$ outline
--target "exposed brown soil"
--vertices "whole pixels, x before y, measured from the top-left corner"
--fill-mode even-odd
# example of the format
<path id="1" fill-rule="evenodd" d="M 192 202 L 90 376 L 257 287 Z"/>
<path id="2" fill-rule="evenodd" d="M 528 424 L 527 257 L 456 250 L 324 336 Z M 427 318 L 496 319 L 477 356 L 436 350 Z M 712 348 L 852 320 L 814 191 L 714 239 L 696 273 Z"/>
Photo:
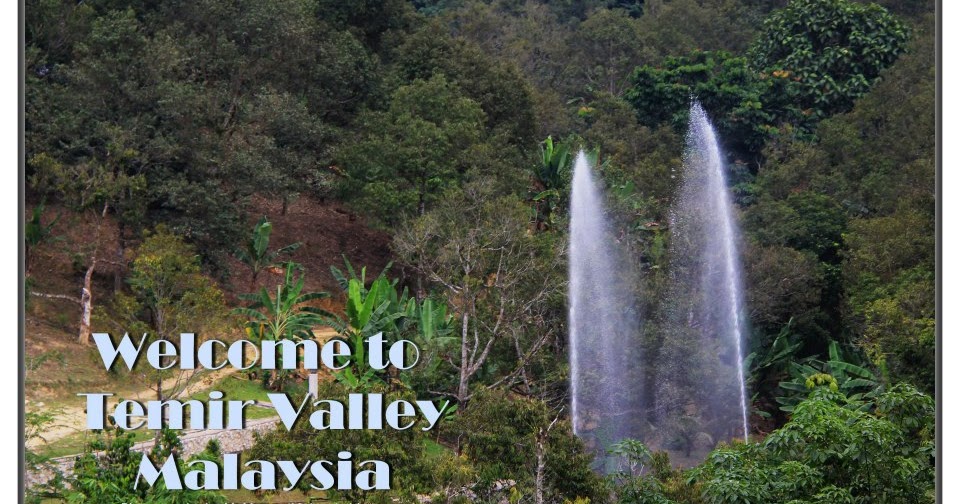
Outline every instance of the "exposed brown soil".
<path id="1" fill-rule="evenodd" d="M 338 203 L 324 202 L 302 197 L 290 204 L 283 216 L 281 202 L 256 197 L 252 199 L 249 215 L 249 228 L 264 214 L 273 223 L 270 247 L 274 249 L 300 241 L 303 245 L 287 258 L 302 264 L 306 273 L 306 291 L 327 291 L 332 297 L 317 304 L 334 312 L 342 312 L 343 295 L 330 270 L 331 265 L 343 268 L 343 255 L 358 269 L 366 265 L 368 279 L 381 272 L 390 260 L 390 238 L 387 233 L 373 229 Z M 25 344 L 27 366 L 26 393 L 28 410 L 62 402 L 76 403 L 76 393 L 104 390 L 119 391 L 129 388 L 122 378 L 106 372 L 94 347 L 78 345 L 77 338 L 80 310 L 77 301 L 31 295 L 26 309 Z M 48 204 L 44 216 L 45 223 L 60 215 L 53 232 L 56 238 L 33 251 L 30 272 L 31 292 L 78 298 L 87 258 L 92 251 L 98 215 L 94 213 L 75 213 L 53 204 Z M 94 306 L 110 299 L 118 277 L 122 288 L 122 264 L 130 259 L 129 249 L 125 261 L 118 257 L 118 228 L 109 215 L 102 223 L 99 254 L 101 260 L 94 276 Z M 230 305 L 239 304 L 237 294 L 250 291 L 249 270 L 238 260 L 230 258 L 230 276 L 221 284 Z M 262 271 L 256 286 L 272 288 L 280 279 L 282 271 Z M 34 205 L 30 203 L 25 210 L 28 217 Z"/>
<path id="2" fill-rule="evenodd" d="M 78 298 L 87 260 L 94 246 L 98 216 L 95 212 L 77 213 L 50 203 L 44 213 L 44 223 L 60 215 L 53 232 L 55 238 L 32 251 L 30 277 L 31 291 L 47 296 L 31 295 L 27 305 L 25 322 L 26 378 L 26 411 L 55 411 L 56 421 L 43 435 L 48 442 L 80 430 L 84 419 L 83 404 L 77 393 L 106 391 L 130 398 L 148 394 L 141 384 L 131 382 L 122 375 L 107 373 L 94 347 L 81 345 L 76 341 L 80 312 L 78 303 L 62 296 Z M 248 217 L 250 229 L 263 214 L 272 222 L 271 249 L 297 242 L 303 243 L 293 254 L 282 258 L 300 263 L 306 272 L 305 291 L 328 291 L 332 297 L 316 304 L 334 312 L 342 312 L 343 295 L 330 270 L 331 265 L 344 269 L 343 256 L 347 257 L 356 269 L 367 266 L 368 279 L 378 274 L 390 260 L 390 238 L 388 234 L 371 228 L 363 220 L 336 203 L 322 202 L 302 197 L 293 202 L 283 215 L 281 202 L 255 196 Z M 123 288 L 123 265 L 132 258 L 129 250 L 118 250 L 118 226 L 109 215 L 101 224 L 97 266 L 93 285 L 95 306 L 108 300 L 117 286 Z M 251 291 L 249 270 L 238 260 L 230 258 L 228 279 L 219 283 L 231 305 L 239 304 L 238 294 Z M 261 272 L 256 286 L 271 288 L 282 278 L 282 271 L 275 269 Z M 183 393 L 187 396 L 222 376 L 214 372 Z M 325 340 L 335 334 L 328 328 L 318 328 L 318 339 Z M 32 204 L 25 209 L 28 217 L 34 208 Z M 135 247 L 137 243 L 126 243 L 127 247 Z"/>
<path id="3" fill-rule="evenodd" d="M 281 259 L 294 261 L 304 266 L 306 274 L 305 288 L 309 291 L 324 291 L 331 294 L 331 302 L 324 307 L 338 311 L 342 303 L 341 289 L 330 272 L 331 265 L 345 271 L 343 259 L 344 255 L 358 271 L 366 265 L 368 279 L 377 276 L 391 260 L 390 237 L 387 233 L 373 229 L 361 218 L 347 210 L 338 203 L 322 202 L 301 196 L 289 205 L 286 214 L 282 215 L 282 204 L 280 200 L 271 200 L 261 197 L 254 197 L 251 201 L 249 224 L 250 229 L 264 214 L 273 225 L 270 248 L 275 249 L 297 242 L 302 244 L 297 250 Z M 235 293 L 249 291 L 249 271 L 239 260 L 231 259 L 231 275 L 233 287 L 227 290 Z M 257 279 L 257 287 L 273 287 L 283 274 L 280 269 L 262 272 Z"/>

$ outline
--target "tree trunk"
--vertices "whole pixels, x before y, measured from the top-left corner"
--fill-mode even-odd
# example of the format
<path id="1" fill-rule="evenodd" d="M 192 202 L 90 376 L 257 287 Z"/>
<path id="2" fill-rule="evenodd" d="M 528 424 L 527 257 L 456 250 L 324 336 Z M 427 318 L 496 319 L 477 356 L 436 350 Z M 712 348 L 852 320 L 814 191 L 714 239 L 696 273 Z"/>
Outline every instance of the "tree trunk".
<path id="1" fill-rule="evenodd" d="M 91 258 L 90 265 L 85 274 L 81 294 L 81 319 L 78 339 L 81 344 L 89 344 L 91 333 L 91 318 L 93 306 L 92 281 L 93 276 L 97 263 L 101 231 L 103 220 L 107 213 L 109 206 L 105 202 L 100 218 L 97 223 L 94 241 L 94 249 Z"/>
<path id="2" fill-rule="evenodd" d="M 535 504 L 544 504 L 544 490 L 545 468 L 546 464 L 545 457 L 545 443 L 550 432 L 560 418 L 560 411 L 546 429 L 540 427 L 536 436 L 536 459 L 535 482 Z"/>
<path id="3" fill-rule="evenodd" d="M 123 289 L 123 278 L 125 271 L 124 264 L 124 242 L 125 226 L 122 221 L 118 223 L 117 244 L 115 252 L 115 261 L 116 261 L 114 273 L 114 294 Z"/>
<path id="4" fill-rule="evenodd" d="M 95 261 L 89 267 L 85 275 L 81 296 L 81 317 L 80 328 L 78 337 L 80 344 L 89 344 L 91 333 L 91 319 L 93 303 L 92 292 L 92 277 L 95 267 Z"/>
<path id="5" fill-rule="evenodd" d="M 158 373 L 157 378 L 156 386 L 157 396 L 157 401 L 163 401 L 162 386 L 162 377 Z M 167 417 L 168 411 L 166 407 L 161 407 L 161 427 L 167 425 Z M 159 447 L 161 439 L 162 430 L 157 430 L 154 437 L 155 447 Z"/>
<path id="6" fill-rule="evenodd" d="M 544 430 L 540 427 L 536 441 L 536 459 L 535 482 L 535 491 L 534 500 L 535 504 L 544 504 L 544 483 L 545 461 L 545 451 L 544 444 L 545 434 Z"/>
<path id="7" fill-rule="evenodd" d="M 459 384 L 457 394 L 457 400 L 462 405 L 466 400 L 468 396 L 468 385 L 470 365 L 468 354 L 468 340 L 469 316 L 465 309 L 462 318 L 461 360 L 460 363 L 460 373 Z"/>

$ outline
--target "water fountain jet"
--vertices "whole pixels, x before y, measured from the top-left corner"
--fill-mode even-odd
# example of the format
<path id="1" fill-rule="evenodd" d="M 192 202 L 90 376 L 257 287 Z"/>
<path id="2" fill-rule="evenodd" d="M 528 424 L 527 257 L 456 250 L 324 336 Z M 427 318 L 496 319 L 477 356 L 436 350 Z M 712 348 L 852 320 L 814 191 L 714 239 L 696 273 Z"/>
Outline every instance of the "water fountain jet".
<path id="1" fill-rule="evenodd" d="M 585 153 L 580 150 L 574 164 L 570 210 L 569 281 L 569 320 L 571 375 L 571 412 L 574 432 L 581 437 L 602 457 L 609 446 L 627 437 L 637 437 L 643 417 L 639 389 L 639 325 L 635 307 L 633 290 L 636 284 L 631 265 L 607 218 L 602 192 Z"/>
<path id="2" fill-rule="evenodd" d="M 749 432 L 748 409 L 743 362 L 743 347 L 746 334 L 745 325 L 742 278 L 738 248 L 739 237 L 729 190 L 725 176 L 723 159 L 715 131 L 701 105 L 695 101 L 691 106 L 681 187 L 671 215 L 672 240 L 671 262 L 674 290 L 672 294 L 679 305 L 673 308 L 682 315 L 674 317 L 674 323 L 679 322 L 678 334 L 687 333 L 699 346 L 688 355 L 677 355 L 678 360 L 689 366 L 700 366 L 702 383 L 693 384 L 702 390 L 693 392 L 700 396 L 701 424 L 708 425 L 714 439 L 734 437 L 729 434 L 736 431 L 746 440 Z"/>

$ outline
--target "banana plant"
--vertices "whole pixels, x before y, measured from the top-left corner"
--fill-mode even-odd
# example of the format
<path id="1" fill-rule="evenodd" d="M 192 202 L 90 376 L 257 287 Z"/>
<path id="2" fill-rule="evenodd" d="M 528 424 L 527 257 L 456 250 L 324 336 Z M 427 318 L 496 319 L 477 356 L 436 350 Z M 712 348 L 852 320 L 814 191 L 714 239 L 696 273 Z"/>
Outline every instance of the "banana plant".
<path id="1" fill-rule="evenodd" d="M 570 138 L 563 142 L 555 142 L 549 135 L 540 145 L 540 162 L 532 168 L 533 187 L 529 194 L 530 199 L 533 203 L 533 215 L 539 229 L 549 229 L 556 224 L 555 218 L 566 206 L 567 196 L 573 171 L 574 155 L 570 147 L 576 140 Z M 607 160 L 601 160 L 599 148 L 595 148 L 585 152 L 588 162 L 599 171 L 607 168 Z"/>
<path id="2" fill-rule="evenodd" d="M 788 369 L 791 380 L 780 382 L 779 386 L 787 394 L 776 398 L 783 411 L 792 412 L 795 406 L 807 397 L 812 389 L 824 385 L 843 392 L 848 398 L 850 407 L 857 409 L 866 409 L 871 407 L 873 399 L 883 392 L 883 385 L 873 372 L 865 367 L 851 362 L 854 358 L 843 353 L 838 342 L 832 340 L 828 347 L 828 361 L 823 361 L 808 357 L 798 362 L 791 362 Z"/>
<path id="3" fill-rule="evenodd" d="M 554 143 L 552 136 L 548 136 L 540 145 L 541 154 L 539 163 L 533 169 L 533 188 L 530 194 L 530 198 L 534 205 L 533 213 L 539 227 L 548 228 L 554 226 L 554 215 L 561 205 L 565 191 L 571 176 L 572 157 L 567 143 Z"/>
<path id="4" fill-rule="evenodd" d="M 253 342 L 288 340 L 298 341 L 314 338 L 313 329 L 318 326 L 328 325 L 334 315 L 326 310 L 308 305 L 312 301 L 326 298 L 330 295 L 325 292 L 303 292 L 305 277 L 299 272 L 300 265 L 288 261 L 285 266 L 284 283 L 277 285 L 275 297 L 264 286 L 258 293 L 241 295 L 241 299 L 250 301 L 249 306 L 236 308 L 235 312 L 245 317 L 244 331 Z M 282 389 L 287 373 L 283 370 L 273 370 L 272 374 L 260 368 L 265 385 L 276 390 Z"/>
<path id="5" fill-rule="evenodd" d="M 255 288 L 257 278 L 263 270 L 273 266 L 279 256 L 291 253 L 300 247 L 301 243 L 297 242 L 272 251 L 269 250 L 270 236 L 272 232 L 272 225 L 264 215 L 254 227 L 250 238 L 243 247 L 236 250 L 235 256 L 251 270 L 250 286 L 251 290 Z"/>
<path id="6" fill-rule="evenodd" d="M 778 369 L 790 361 L 794 354 L 802 345 L 791 331 L 793 321 L 792 317 L 781 329 L 768 349 L 762 353 L 755 351 L 749 354 L 743 361 L 743 367 L 748 370 L 752 380 L 759 377 L 769 370 Z"/>
<path id="7" fill-rule="evenodd" d="M 452 314 L 448 313 L 446 305 L 432 300 L 428 298 L 419 303 L 411 296 L 407 288 L 399 289 L 397 279 L 390 280 L 386 275 L 390 265 L 372 282 L 369 288 L 365 287 L 366 279 L 366 269 L 362 268 L 358 274 L 346 258 L 344 258 L 347 274 L 335 267 L 331 267 L 331 272 L 347 295 L 346 310 L 347 320 L 336 320 L 334 327 L 343 333 L 352 328 L 368 336 L 381 331 L 390 342 L 405 338 L 426 342 L 439 341 L 451 331 Z"/>
<path id="8" fill-rule="evenodd" d="M 390 265 L 371 283 L 369 288 L 365 286 L 367 269 L 361 268 L 359 275 L 344 257 L 347 273 L 331 266 L 331 272 L 346 293 L 345 319 L 335 318 L 329 322 L 350 345 L 353 351 L 352 365 L 339 372 L 337 380 L 352 388 L 367 388 L 378 381 L 388 382 L 388 374 L 385 370 L 379 372 L 369 369 L 366 360 L 365 339 L 382 332 L 388 344 L 401 339 L 410 339 L 422 346 L 437 344 L 444 341 L 452 331 L 452 315 L 447 313 L 446 306 L 428 299 L 418 303 L 416 299 L 410 296 L 407 289 L 398 289 L 398 280 L 391 280 L 385 275 Z"/>
<path id="9" fill-rule="evenodd" d="M 546 189 L 559 189 L 564 186 L 569 177 L 568 173 L 572 162 L 569 145 L 565 143 L 556 145 L 550 135 L 541 143 L 541 155 L 540 163 L 535 169 L 536 180 Z"/>

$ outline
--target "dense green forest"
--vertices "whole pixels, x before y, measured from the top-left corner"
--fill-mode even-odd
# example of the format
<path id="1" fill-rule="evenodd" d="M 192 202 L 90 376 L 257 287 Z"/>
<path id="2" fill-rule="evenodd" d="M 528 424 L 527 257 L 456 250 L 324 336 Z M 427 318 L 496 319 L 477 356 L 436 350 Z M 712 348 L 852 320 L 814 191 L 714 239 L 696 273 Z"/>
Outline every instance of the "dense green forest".
<path id="1" fill-rule="evenodd" d="M 933 0 L 559 0 L 238 0 L 98 1 L 27 0 L 25 10 L 26 281 L 28 317 L 43 317 L 43 304 L 60 297 L 74 348 L 86 353 L 92 332 L 119 331 L 176 339 L 181 332 L 299 340 L 325 325 L 356 346 L 375 332 L 416 342 L 423 352 L 418 367 L 402 373 L 351 366 L 320 384 L 323 398 L 379 390 L 391 397 L 448 398 L 458 407 L 432 432 L 278 430 L 258 438 L 249 457 L 301 461 L 349 447 L 358 459 L 385 459 L 394 468 L 392 491 L 331 494 L 346 501 L 646 503 L 917 503 L 934 501 L 936 68 Z M 591 449 L 573 435 L 569 414 L 566 278 L 567 230 L 572 157 L 579 148 L 597 151 L 613 219 L 644 280 L 635 288 L 647 320 L 644 346 L 669 338 L 659 314 L 668 312 L 669 221 L 692 97 L 710 114 L 722 142 L 743 239 L 743 262 L 750 331 L 746 358 L 752 425 L 749 442 L 721 443 L 694 467 L 684 467 L 633 439 L 616 445 L 621 469 L 607 475 L 593 470 Z M 131 437 L 105 433 L 68 474 L 30 492 L 36 502 L 227 502 L 221 494 L 130 487 L 138 466 L 128 451 Z M 344 209 L 365 228 L 385 236 L 382 265 L 335 254 L 313 269 L 293 261 L 311 232 L 279 242 L 253 202 L 266 201 L 282 215 L 307 200 Z M 298 379 L 291 373 L 261 370 L 257 377 L 265 390 L 284 390 Z M 667 428 L 675 450 L 689 450 L 696 428 L 680 422 Z M 165 433 L 154 451 L 158 460 L 177 450 L 177 436 Z M 67 255 L 67 272 L 40 266 L 56 249 Z M 50 414 L 28 412 L 28 433 L 42 433 Z M 651 369 L 663 381 L 685 371 Z M 149 385 L 165 378 L 147 374 L 135 378 Z M 46 458 L 33 452 L 27 463 L 42 466 Z"/>

